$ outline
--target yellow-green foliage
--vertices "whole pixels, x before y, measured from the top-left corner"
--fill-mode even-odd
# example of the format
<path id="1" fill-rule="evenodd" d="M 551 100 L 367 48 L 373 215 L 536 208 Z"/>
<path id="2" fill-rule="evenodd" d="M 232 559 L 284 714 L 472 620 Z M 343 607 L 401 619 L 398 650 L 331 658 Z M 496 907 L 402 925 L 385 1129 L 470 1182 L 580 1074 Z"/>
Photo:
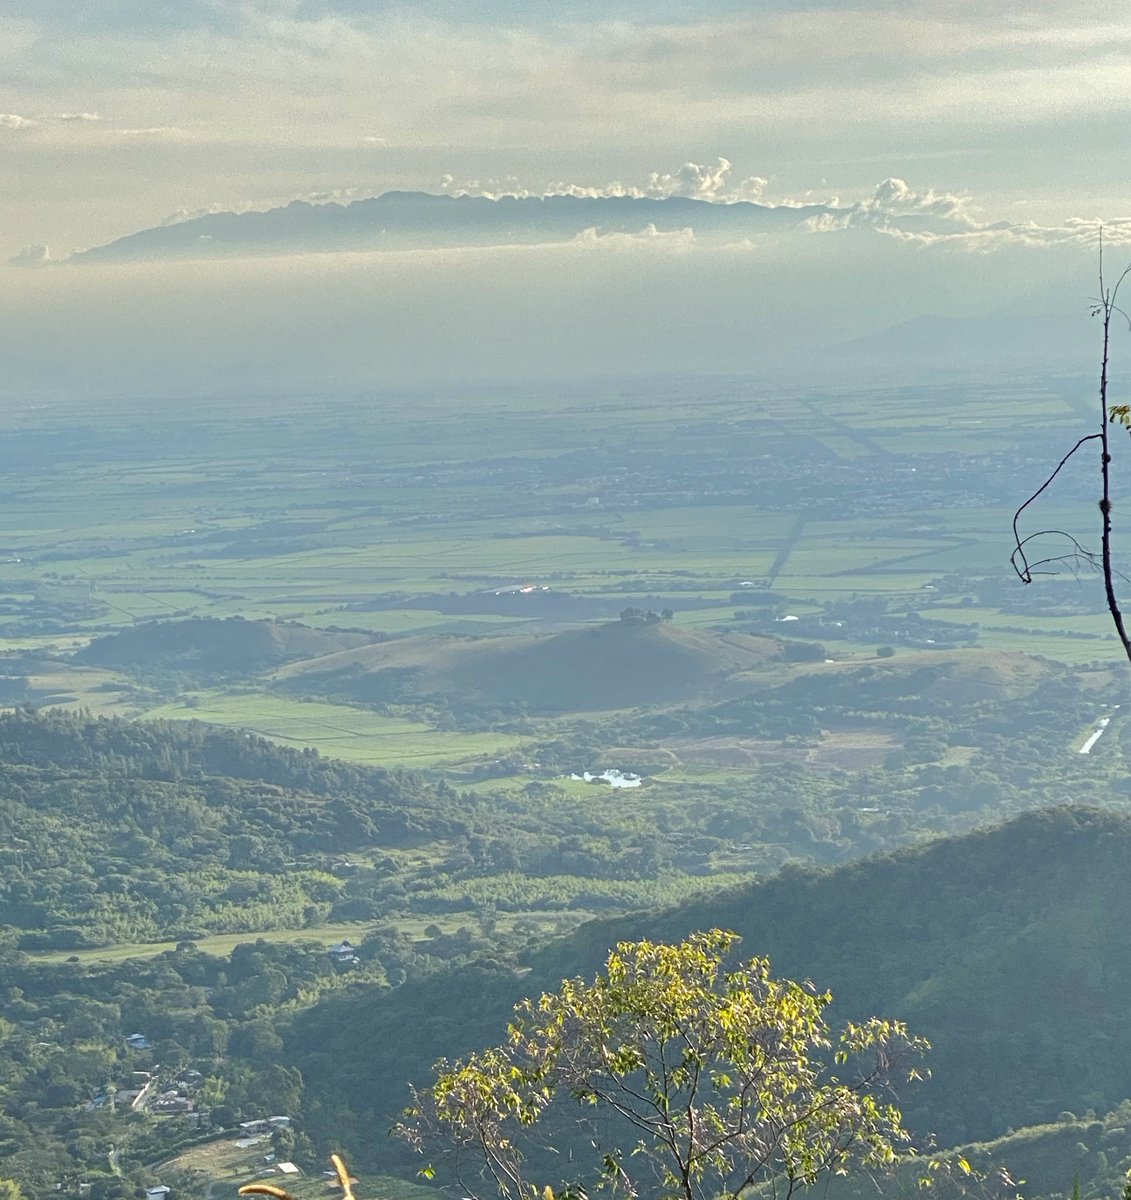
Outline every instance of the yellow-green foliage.
<path id="1" fill-rule="evenodd" d="M 903 1023 L 872 1018 L 833 1033 L 823 1014 L 832 997 L 808 985 L 774 978 L 767 959 L 754 957 L 728 969 L 725 961 L 739 937 L 719 929 L 693 934 L 681 943 L 622 942 L 608 955 L 604 972 L 591 981 L 565 980 L 558 991 L 519 1003 L 505 1043 L 452 1064 L 441 1061 L 434 1085 L 419 1093 L 397 1131 L 419 1151 L 451 1150 L 478 1160 L 485 1180 L 509 1200 L 527 1200 L 537 1192 L 525 1160 L 540 1144 L 530 1138 L 556 1101 L 576 1101 L 589 1131 L 596 1168 L 550 1166 L 551 1160 L 536 1160 L 534 1171 L 568 1173 L 565 1184 L 583 1184 L 591 1174 L 631 1194 L 654 1184 L 690 1200 L 721 1195 L 738 1196 L 759 1183 L 780 1179 L 792 1189 L 853 1166 L 889 1167 L 907 1140 L 897 1108 L 879 1098 L 880 1088 L 927 1044 L 909 1035 Z M 829 1073 L 824 1061 L 830 1054 L 842 1076 Z M 550 1139 L 561 1123 L 549 1120 Z M 461 1174 L 462 1189 L 475 1186 Z"/>

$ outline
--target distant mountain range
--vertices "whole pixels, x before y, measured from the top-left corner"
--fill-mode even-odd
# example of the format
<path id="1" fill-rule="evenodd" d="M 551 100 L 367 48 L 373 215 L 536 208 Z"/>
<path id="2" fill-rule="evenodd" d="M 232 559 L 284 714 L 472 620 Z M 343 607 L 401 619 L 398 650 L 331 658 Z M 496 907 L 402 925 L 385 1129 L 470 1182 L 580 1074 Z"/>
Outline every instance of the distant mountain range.
<path id="1" fill-rule="evenodd" d="M 994 364 L 1041 366 L 1057 362 L 1090 363 L 1095 347 L 1095 325 L 1060 313 L 1018 313 L 1000 310 L 974 317 L 917 316 L 879 332 L 828 348 L 826 353 L 832 362 L 860 369 L 906 371 L 911 364 L 922 363 L 955 369 Z"/>
<path id="2" fill-rule="evenodd" d="M 676 233 L 689 228 L 701 236 L 735 239 L 796 228 L 815 219 L 870 223 L 884 216 L 859 209 L 816 204 L 800 206 L 746 202 L 720 203 L 682 197 L 586 196 L 490 197 L 394 191 L 346 204 L 297 201 L 265 211 L 211 213 L 133 233 L 109 243 L 72 254 L 66 262 L 92 263 L 384 249 L 519 244 L 569 240 L 592 228 L 603 234 Z"/>

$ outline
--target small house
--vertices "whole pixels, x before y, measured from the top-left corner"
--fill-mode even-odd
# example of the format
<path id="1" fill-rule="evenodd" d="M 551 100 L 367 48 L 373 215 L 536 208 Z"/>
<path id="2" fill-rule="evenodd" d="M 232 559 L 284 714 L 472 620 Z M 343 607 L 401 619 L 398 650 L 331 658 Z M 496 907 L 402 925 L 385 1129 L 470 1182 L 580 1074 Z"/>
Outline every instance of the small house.
<path id="1" fill-rule="evenodd" d="M 360 962 L 355 949 L 347 938 L 331 946 L 328 951 L 329 956 L 335 964 L 346 965 L 354 965 Z"/>

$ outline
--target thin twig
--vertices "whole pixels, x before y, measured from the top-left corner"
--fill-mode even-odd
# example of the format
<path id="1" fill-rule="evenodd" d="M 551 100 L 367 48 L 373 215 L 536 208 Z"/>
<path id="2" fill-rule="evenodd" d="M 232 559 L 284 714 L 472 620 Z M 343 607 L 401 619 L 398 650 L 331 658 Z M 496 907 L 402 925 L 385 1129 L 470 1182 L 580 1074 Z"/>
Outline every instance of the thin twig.
<path id="1" fill-rule="evenodd" d="M 1085 564 L 1099 571 L 1103 579 L 1107 608 L 1127 659 L 1131 663 L 1131 642 L 1115 587 L 1115 580 L 1127 578 L 1115 568 L 1113 560 L 1113 525 L 1112 514 L 1110 425 L 1117 420 L 1131 428 L 1127 406 L 1109 406 L 1109 367 L 1112 318 L 1116 315 L 1123 317 L 1131 331 L 1131 318 L 1117 303 L 1119 289 L 1131 273 L 1131 264 L 1124 268 L 1111 287 L 1105 282 L 1103 232 L 1102 225 L 1099 230 L 1099 296 L 1093 302 L 1092 314 L 1102 320 L 1102 348 L 1099 387 L 1099 430 L 1079 439 L 1037 490 L 1016 511 L 1013 518 L 1014 547 L 1009 561 L 1023 583 L 1031 583 L 1035 575 L 1057 573 L 1037 569 L 1060 563 Z M 1101 549 L 1098 557 L 1064 530 L 1045 530 L 1022 537 L 1019 526 L 1021 516 L 1051 485 L 1065 465 L 1084 444 L 1093 440 L 1100 440 L 1101 520 Z M 1053 535 L 1064 537 L 1073 547 L 1067 554 L 1049 556 L 1031 563 L 1025 548 L 1034 538 Z"/>
<path id="2" fill-rule="evenodd" d="M 1123 614 L 1115 591 L 1112 561 L 1112 509 L 1110 475 L 1111 456 L 1109 438 L 1110 415 L 1108 401 L 1108 376 L 1111 320 L 1113 313 L 1119 311 L 1115 303 L 1119 288 L 1131 270 L 1131 265 L 1125 268 L 1110 291 L 1105 290 L 1103 271 L 1102 229 L 1101 227 L 1099 279 L 1103 316 L 1103 335 L 1100 386 L 1101 430 L 1101 465 L 1102 495 L 1100 503 L 1102 536 L 1101 541 L 1102 566 L 1107 604 L 1116 630 L 1127 657 L 1131 662 L 1131 640 L 1125 626 Z"/>
<path id="3" fill-rule="evenodd" d="M 1068 537 L 1080 548 L 1074 538 L 1060 530 L 1045 530 L 1022 539 L 1019 530 L 1019 521 L 1023 512 L 1042 495 L 1053 482 L 1062 469 L 1083 444 L 1104 436 L 1096 433 L 1082 437 L 1060 461 L 1058 465 L 1042 484 L 1015 512 L 1012 523 L 1015 545 L 1010 560 L 1016 572 L 1024 583 L 1032 583 L 1032 571 L 1024 551 L 1024 545 L 1034 537 L 1044 534 L 1056 534 Z"/>

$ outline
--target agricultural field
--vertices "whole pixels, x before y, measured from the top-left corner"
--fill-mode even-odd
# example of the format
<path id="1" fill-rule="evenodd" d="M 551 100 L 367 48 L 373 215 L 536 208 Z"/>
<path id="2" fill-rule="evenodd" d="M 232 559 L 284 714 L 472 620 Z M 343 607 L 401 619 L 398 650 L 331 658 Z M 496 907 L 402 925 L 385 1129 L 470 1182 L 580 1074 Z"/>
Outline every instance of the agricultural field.
<path id="1" fill-rule="evenodd" d="M 493 955 L 502 963 L 592 919 L 663 910 L 772 876 L 789 863 L 831 867 L 1069 801 L 1125 812 L 1131 803 L 1131 707 L 1097 581 L 1080 571 L 1023 586 L 1008 566 L 1011 515 L 1078 433 L 1071 381 L 991 396 L 957 383 L 889 393 L 766 393 L 740 380 L 682 380 L 586 388 L 247 402 L 243 410 L 7 408 L 0 416 L 5 501 L 0 551 L 0 678 L 7 813 L 2 858 L 22 994 L 46 998 L 87 981 L 124 1007 L 106 1045 L 131 1071 L 151 1064 L 120 1044 L 126 1029 L 156 1034 L 155 1061 L 200 1061 L 215 1078 L 206 1104 L 221 1111 L 208 1134 L 163 1115 L 131 1125 L 126 1159 L 97 1161 L 192 1200 L 217 1200 L 268 1171 L 275 1146 L 206 1138 L 264 1110 L 262 1096 L 293 1095 L 265 1111 L 302 1111 L 290 1077 L 275 1070 L 279 1034 L 313 1003 L 397 988 Z M 1083 462 L 1056 483 L 1034 528 L 1062 527 L 1086 542 L 1094 507 Z M 304 1172 L 290 1188 L 298 1200 L 333 1194 L 311 1145 L 280 1141 Z M 424 1200 L 413 1185 L 361 1174 L 364 1200 Z M 23 1096 L 38 1096 L 38 1063 L 52 1048 L 31 1024 Z M 140 979 L 168 988 L 149 1010 L 133 1005 Z M 335 1128 L 335 1112 L 310 1106 L 303 1118 Z M 76 1030 L 110 1018 L 77 1005 Z M 343 938 L 359 951 L 343 963 L 329 949 Z M 113 1111 L 89 1118 L 120 1135 Z M 52 1153 L 65 1165 L 73 1152 L 60 1136 Z"/>
<path id="2" fill-rule="evenodd" d="M 1025 588 L 1009 568 L 1011 515 L 1076 436 L 1089 381 L 1024 382 L 993 395 L 958 381 L 890 391 L 767 392 L 741 379 L 682 379 L 577 388 L 272 400 L 248 396 L 243 408 L 30 408 L 5 409 L 5 531 L 0 540 L 0 644 L 6 649 L 8 702 L 222 726 L 356 764 L 409 771 L 456 788 L 489 833 L 490 848 L 397 868 L 410 896 L 380 899 L 380 918 L 411 934 L 415 923 L 577 919 L 583 911 L 646 904 L 775 869 L 790 858 L 829 862 L 972 825 L 1067 795 L 1103 797 L 1129 770 L 1119 721 L 1086 758 L 1079 753 L 1118 689 L 1116 648 L 1095 579 L 1068 571 Z M 1092 489 L 1083 461 L 1056 481 L 1033 528 L 1065 528 L 1087 541 Z M 115 653 L 110 635 L 151 630 L 199 626 L 211 654 L 143 656 Z M 310 644 L 253 665 L 231 656 L 233 617 L 281 641 Z M 613 791 L 599 779 L 608 770 L 639 773 L 640 787 Z M 125 941 L 112 950 L 131 957 L 148 951 Z"/>
<path id="3" fill-rule="evenodd" d="M 887 391 L 767 391 L 741 379 L 688 379 L 570 387 L 477 389 L 461 393 L 272 399 L 248 396 L 240 408 L 196 400 L 191 407 L 8 404 L 3 412 L 5 503 L 0 533 L 0 644 L 11 658 L 46 650 L 60 660 L 95 637 L 148 621 L 191 617 L 273 619 L 394 638 L 548 632 L 614 619 L 625 606 L 670 610 L 675 627 L 744 631 L 809 641 L 837 661 L 869 661 L 880 644 L 922 650 L 951 644 L 1023 651 L 1078 665 L 1111 660 L 1116 649 L 1094 578 L 1070 571 L 1026 589 L 1008 566 L 1011 514 L 1078 435 L 1090 383 L 1075 380 L 1027 381 L 992 392 L 955 381 Z M 27 698 L 35 703 L 234 725 L 360 762 L 444 768 L 514 750 L 514 738 L 503 731 L 438 730 L 426 713 L 382 714 L 316 697 L 267 695 L 258 682 L 124 678 L 56 665 L 30 674 Z M 1092 488 L 1084 462 L 1062 474 L 1032 528 L 1062 528 L 1088 541 Z"/>
<path id="4" fill-rule="evenodd" d="M 474 734 L 448 730 L 438 737 L 435 728 L 423 722 L 385 716 L 352 706 L 292 699 L 245 690 L 199 695 L 190 709 L 178 702 L 148 709 L 145 716 L 156 719 L 183 719 L 187 717 L 219 725 L 245 729 L 284 744 L 313 747 L 329 757 L 370 764 L 409 768 L 458 768 L 461 764 L 488 756 L 498 757 L 512 751 L 520 740 L 514 735 L 490 733 Z"/>

